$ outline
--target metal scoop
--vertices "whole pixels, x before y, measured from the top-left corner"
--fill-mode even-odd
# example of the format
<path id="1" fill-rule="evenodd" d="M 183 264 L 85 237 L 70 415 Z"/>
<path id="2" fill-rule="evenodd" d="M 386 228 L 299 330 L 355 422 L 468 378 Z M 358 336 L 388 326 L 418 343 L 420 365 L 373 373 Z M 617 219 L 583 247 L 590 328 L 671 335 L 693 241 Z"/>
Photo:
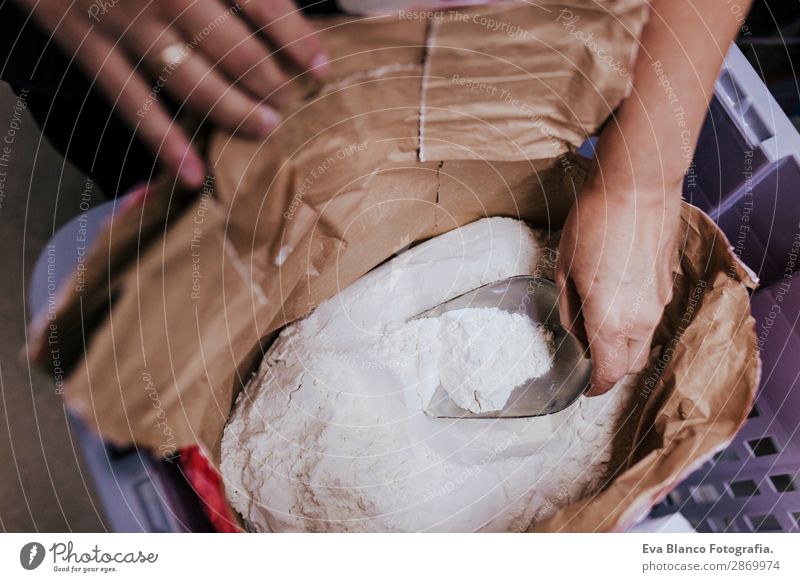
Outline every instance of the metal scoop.
<path id="1" fill-rule="evenodd" d="M 583 346 L 560 325 L 556 286 L 551 280 L 529 276 L 517 276 L 483 286 L 435 306 L 411 319 L 416 319 L 439 316 L 448 311 L 467 308 L 484 308 L 495 307 L 509 312 L 527 315 L 533 322 L 543 325 L 553 333 L 555 351 L 553 365 L 549 371 L 514 388 L 504 408 L 500 410 L 482 413 L 473 413 L 463 409 L 453 402 L 444 388 L 439 385 L 425 411 L 427 415 L 438 418 L 519 418 L 539 416 L 559 412 L 573 403 L 587 388 L 591 372 L 591 361 L 585 354 Z"/>

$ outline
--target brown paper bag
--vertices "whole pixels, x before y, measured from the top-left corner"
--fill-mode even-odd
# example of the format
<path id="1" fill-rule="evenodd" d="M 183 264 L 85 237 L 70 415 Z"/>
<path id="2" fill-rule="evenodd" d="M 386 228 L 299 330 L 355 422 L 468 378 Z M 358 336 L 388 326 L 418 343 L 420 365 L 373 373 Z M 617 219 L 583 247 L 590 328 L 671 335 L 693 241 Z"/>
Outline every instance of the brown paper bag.
<path id="1" fill-rule="evenodd" d="M 625 95 L 630 79 L 618 69 L 629 64 L 646 14 L 640 1 L 609 2 L 603 11 L 593 3 L 574 0 L 566 6 L 498 5 L 446 13 L 433 22 L 406 16 L 324 22 L 320 25 L 333 58 L 330 80 L 288 113 L 282 127 L 260 144 L 216 133 L 207 154 L 212 173 L 199 196 L 191 200 L 164 187 L 150 193 L 144 205 L 126 209 L 102 236 L 86 262 L 83 286 L 67 286 L 51 319 L 40 324 L 31 343 L 46 364 L 51 325 L 63 347 L 61 365 L 71 364 L 66 393 L 67 404 L 107 439 L 121 446 L 132 443 L 165 453 L 196 444 L 217 464 L 222 431 L 238 390 L 246 382 L 276 330 L 300 317 L 405 246 L 486 216 L 510 216 L 547 230 L 559 229 L 586 174 L 587 163 L 571 150 L 597 128 Z M 759 376 L 753 322 L 749 312 L 747 287 L 754 285 L 713 223 L 700 211 L 687 205 L 682 212 L 683 233 L 675 293 L 653 342 L 663 350 L 642 377 L 635 409 L 619 438 L 615 472 L 603 490 L 571 503 L 536 528 L 543 531 L 620 529 L 642 514 L 685 474 L 725 445 L 746 417 Z M 586 44 L 589 33 L 604 53 Z"/>

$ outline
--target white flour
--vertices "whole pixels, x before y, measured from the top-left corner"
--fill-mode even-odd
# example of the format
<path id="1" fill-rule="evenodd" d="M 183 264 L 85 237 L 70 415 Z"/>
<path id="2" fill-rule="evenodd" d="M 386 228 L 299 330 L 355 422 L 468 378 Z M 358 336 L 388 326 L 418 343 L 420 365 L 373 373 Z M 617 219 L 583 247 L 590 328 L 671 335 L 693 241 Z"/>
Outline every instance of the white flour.
<path id="1" fill-rule="evenodd" d="M 511 313 L 494 307 L 490 308 L 467 308 L 449 311 L 436 318 L 428 318 L 411 321 L 405 324 L 409 331 L 418 333 L 417 342 L 424 341 L 436 355 L 439 382 L 453 401 L 463 409 L 476 413 L 502 410 L 513 389 L 529 379 L 541 376 L 552 367 L 552 334 L 542 329 L 526 316 L 518 313 Z M 423 401 L 426 407 L 432 394 L 423 394 Z M 399 352 L 403 346 L 394 346 Z"/>
<path id="2" fill-rule="evenodd" d="M 311 315 L 285 329 L 268 352 L 258 372 L 237 401 L 222 441 L 222 472 L 231 504 L 245 519 L 250 529 L 261 531 L 518 531 L 602 485 L 616 424 L 628 392 L 622 385 L 604 396 L 580 401 L 559 414 L 531 419 L 461 420 L 430 418 L 421 411 L 440 381 L 477 387 L 491 407 L 498 405 L 490 388 L 502 385 L 496 376 L 475 371 L 470 354 L 460 354 L 468 364 L 460 371 L 441 368 L 441 350 L 435 350 L 442 322 L 427 318 L 409 326 L 406 320 L 443 301 L 490 282 L 516 275 L 536 275 L 542 244 L 532 230 L 512 219 L 494 218 L 479 221 L 418 245 L 369 273 L 317 308 Z M 541 353 L 527 326 L 526 331 L 506 328 L 503 338 L 490 334 L 507 349 L 510 360 L 507 383 L 512 383 Z M 469 367 L 473 377 L 458 377 Z"/>

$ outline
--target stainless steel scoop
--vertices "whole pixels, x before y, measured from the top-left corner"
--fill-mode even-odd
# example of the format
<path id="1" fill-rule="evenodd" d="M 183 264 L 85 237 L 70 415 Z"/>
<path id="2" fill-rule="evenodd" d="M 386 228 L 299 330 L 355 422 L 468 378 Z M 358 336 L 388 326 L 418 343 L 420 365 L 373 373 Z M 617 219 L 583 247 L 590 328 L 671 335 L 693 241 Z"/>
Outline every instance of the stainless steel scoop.
<path id="1" fill-rule="evenodd" d="M 555 350 L 553 366 L 545 375 L 532 379 L 513 389 L 505 407 L 501 410 L 483 413 L 474 413 L 464 410 L 453 402 L 444 388 L 440 384 L 424 412 L 430 416 L 440 418 L 518 418 L 539 416 L 559 412 L 574 402 L 587 388 L 591 372 L 591 362 L 580 343 L 560 325 L 556 285 L 548 279 L 526 276 L 518 276 L 486 285 L 445 302 L 412 318 L 437 317 L 448 311 L 467 308 L 486 308 L 493 307 L 526 315 L 535 322 L 543 325 L 553 333 Z"/>

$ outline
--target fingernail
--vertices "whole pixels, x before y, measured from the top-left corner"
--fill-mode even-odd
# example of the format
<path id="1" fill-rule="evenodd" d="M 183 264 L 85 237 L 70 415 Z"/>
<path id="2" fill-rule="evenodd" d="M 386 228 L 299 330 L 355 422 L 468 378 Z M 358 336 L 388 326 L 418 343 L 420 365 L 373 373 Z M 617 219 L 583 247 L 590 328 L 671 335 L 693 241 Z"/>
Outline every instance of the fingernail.
<path id="1" fill-rule="evenodd" d="M 203 184 L 205 177 L 205 168 L 203 163 L 193 152 L 187 154 L 181 164 L 179 171 L 179 177 L 184 184 L 192 188 L 196 188 Z"/>
<path id="2" fill-rule="evenodd" d="M 137 208 L 144 205 L 150 191 L 160 187 L 166 181 L 170 181 L 168 176 L 161 175 L 151 180 L 143 181 L 125 193 L 121 200 L 121 207 L 123 211 L 133 208 Z"/>
<path id="3" fill-rule="evenodd" d="M 327 75 L 330 69 L 330 63 L 327 55 L 323 53 L 319 53 L 311 60 L 310 70 L 313 75 L 319 78 L 321 78 Z"/>
<path id="4" fill-rule="evenodd" d="M 127 209 L 129 207 L 142 206 L 146 198 L 150 185 L 150 181 L 144 181 L 139 183 L 127 191 L 122 199 L 123 208 Z"/>
<path id="5" fill-rule="evenodd" d="M 262 126 L 261 130 L 263 136 L 269 135 L 278 127 L 282 120 L 281 116 L 277 112 L 270 108 L 265 106 L 258 107 L 258 113 Z"/>

